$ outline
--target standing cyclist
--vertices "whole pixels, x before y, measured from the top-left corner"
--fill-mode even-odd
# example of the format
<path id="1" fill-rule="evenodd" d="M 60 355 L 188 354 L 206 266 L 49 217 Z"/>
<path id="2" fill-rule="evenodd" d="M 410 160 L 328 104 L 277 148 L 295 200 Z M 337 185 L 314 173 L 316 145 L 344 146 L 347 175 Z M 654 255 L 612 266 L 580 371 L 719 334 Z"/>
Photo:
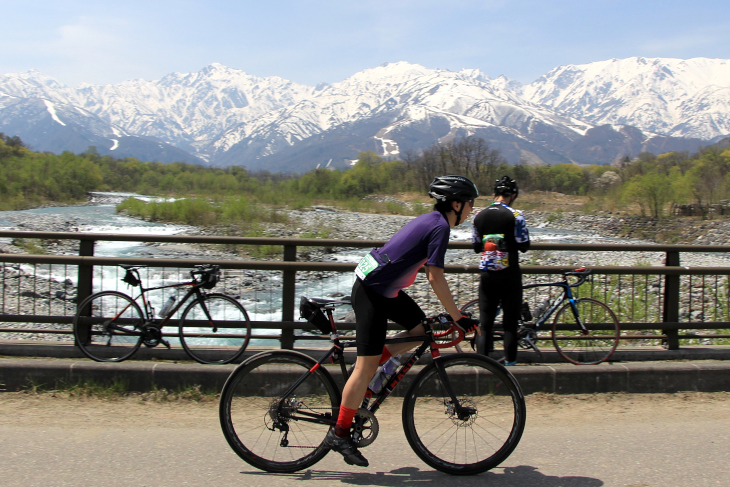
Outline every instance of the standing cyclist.
<path id="1" fill-rule="evenodd" d="M 478 322 L 462 315 L 454 301 L 444 274 L 444 260 L 451 228 L 466 220 L 472 209 L 478 191 L 473 182 L 464 176 L 451 175 L 435 178 L 430 186 L 429 195 L 437 200 L 433 212 L 414 218 L 394 235 L 383 247 L 374 249 L 359 263 L 355 272 L 357 277 L 352 290 L 352 303 L 356 318 L 357 362 L 344 388 L 337 423 L 328 433 L 325 439 L 325 445 L 342 454 L 348 464 L 368 467 L 368 462 L 358 450 L 351 437 L 351 426 L 357 410 L 362 404 L 369 383 L 381 363 L 413 347 L 415 343 L 393 344 L 385 347 L 387 320 L 391 320 L 408 330 L 395 336 L 423 336 L 425 332 L 422 322 L 426 317 L 420 307 L 403 290 L 414 282 L 420 268 L 424 266 L 430 284 L 441 303 L 452 318 L 466 333 L 478 330 Z"/>
<path id="2" fill-rule="evenodd" d="M 523 297 L 521 273 L 519 265 L 518 251 L 527 252 L 530 242 L 526 222 L 522 212 L 511 207 L 519 192 L 516 181 L 504 175 L 494 186 L 494 202 L 474 217 L 472 240 L 474 251 L 482 254 L 480 261 L 479 309 L 481 326 L 481 334 L 476 337 L 477 353 L 488 355 L 494 347 L 492 330 L 498 307 L 501 303 L 504 328 L 505 365 L 515 365 L 517 354 L 517 330 L 521 305 Z"/>

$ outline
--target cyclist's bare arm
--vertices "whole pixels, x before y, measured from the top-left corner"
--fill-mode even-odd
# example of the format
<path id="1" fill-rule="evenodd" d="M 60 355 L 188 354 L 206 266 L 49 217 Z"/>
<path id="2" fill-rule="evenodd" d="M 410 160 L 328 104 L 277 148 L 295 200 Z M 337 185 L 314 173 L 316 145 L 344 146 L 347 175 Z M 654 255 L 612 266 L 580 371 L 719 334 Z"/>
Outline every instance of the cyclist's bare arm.
<path id="1" fill-rule="evenodd" d="M 458 321 L 463 315 L 456 304 L 445 276 L 444 269 L 436 266 L 425 266 L 425 270 L 429 281 L 435 293 L 446 310 L 451 317 L 453 321 Z M 481 335 L 481 330 L 477 327 L 476 332 Z"/>
<path id="2" fill-rule="evenodd" d="M 458 307 L 454 301 L 447 281 L 445 277 L 444 269 L 436 266 L 425 266 L 425 270 L 430 284 L 441 303 L 454 321 L 460 319 L 462 315 Z"/>

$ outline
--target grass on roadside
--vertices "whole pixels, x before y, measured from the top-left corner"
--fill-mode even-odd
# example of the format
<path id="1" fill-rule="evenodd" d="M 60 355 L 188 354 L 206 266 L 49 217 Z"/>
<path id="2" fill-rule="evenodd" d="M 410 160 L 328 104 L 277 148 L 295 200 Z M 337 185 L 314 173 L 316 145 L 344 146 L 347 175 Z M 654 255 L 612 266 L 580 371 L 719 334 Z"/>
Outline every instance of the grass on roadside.
<path id="1" fill-rule="evenodd" d="M 138 398 L 142 402 L 166 403 L 171 402 L 210 402 L 217 401 L 219 396 L 218 391 L 206 390 L 200 385 L 180 386 L 174 390 L 159 388 L 155 385 L 147 392 L 130 391 L 128 381 L 122 378 L 114 377 L 110 382 L 102 382 L 91 380 L 83 380 L 75 382 L 59 381 L 52 385 L 40 383 L 29 378 L 25 388 L 20 391 L 32 395 L 41 395 L 48 394 L 55 397 L 60 396 L 70 398 L 86 399 L 115 400 L 126 398 Z"/>

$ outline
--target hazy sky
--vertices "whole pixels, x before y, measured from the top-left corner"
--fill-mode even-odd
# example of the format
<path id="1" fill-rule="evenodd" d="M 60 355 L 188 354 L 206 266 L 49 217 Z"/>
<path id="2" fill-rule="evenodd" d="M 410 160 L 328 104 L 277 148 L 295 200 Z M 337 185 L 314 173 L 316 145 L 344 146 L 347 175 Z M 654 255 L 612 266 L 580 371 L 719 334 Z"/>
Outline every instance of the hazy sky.
<path id="1" fill-rule="evenodd" d="M 98 0 L 0 0 L 0 75 L 35 69 L 73 87 L 81 83 L 104 84 L 139 78 L 156 80 L 171 72 L 195 72 L 215 61 L 256 76 L 277 76 L 308 85 L 341 81 L 361 70 L 389 62 L 405 61 L 431 68 L 459 69 L 476 67 L 492 78 L 502 74 L 527 84 L 557 66 L 636 56 L 681 58 L 702 57 L 730 59 L 730 4 L 727 0 L 661 1 L 625 0 L 478 0 L 374 0 L 272 0 L 266 1 L 230 0 L 129 0 L 114 2 Z"/>

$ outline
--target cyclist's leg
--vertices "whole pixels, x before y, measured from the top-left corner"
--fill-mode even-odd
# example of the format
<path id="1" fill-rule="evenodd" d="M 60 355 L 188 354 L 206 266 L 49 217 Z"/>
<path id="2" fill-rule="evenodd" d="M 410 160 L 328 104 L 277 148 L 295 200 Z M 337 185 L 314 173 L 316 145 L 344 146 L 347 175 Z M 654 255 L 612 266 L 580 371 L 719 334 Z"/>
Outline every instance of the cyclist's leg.
<path id="1" fill-rule="evenodd" d="M 504 341 L 505 359 L 507 363 L 513 364 L 517 358 L 518 343 L 517 338 L 517 330 L 519 322 L 520 310 L 523 298 L 523 294 L 521 278 L 521 272 L 517 269 L 508 268 L 503 271 L 505 274 L 500 277 L 503 282 L 500 288 L 501 300 L 503 311 Z"/>
<path id="2" fill-rule="evenodd" d="M 390 299 L 388 305 L 384 310 L 387 318 L 405 328 L 405 331 L 397 333 L 394 337 L 398 338 L 414 336 L 422 336 L 426 333 L 422 323 L 426 317 L 425 314 L 417 303 L 405 292 L 401 290 L 396 298 Z M 419 344 L 419 341 L 399 344 L 390 344 L 385 347 L 389 355 L 396 356 L 413 348 Z"/>
<path id="3" fill-rule="evenodd" d="M 481 334 L 476 335 L 476 352 L 487 356 L 494 348 L 494 339 L 492 330 L 499 305 L 498 286 L 495 286 L 493 272 L 486 271 L 482 271 L 480 277 L 480 281 L 478 293 Z"/>
<path id="4" fill-rule="evenodd" d="M 330 430 L 325 440 L 325 444 L 342 455 L 347 463 L 362 466 L 367 466 L 368 462 L 359 452 L 351 437 L 350 429 L 357 410 L 361 405 L 369 383 L 376 371 L 383 351 L 387 326 L 387 318 L 382 311 L 383 307 L 373 301 L 379 301 L 374 292 L 369 292 L 359 279 L 354 282 L 351 296 L 353 309 L 356 317 L 357 358 L 354 368 L 343 389 L 342 400 L 335 428 Z"/>

